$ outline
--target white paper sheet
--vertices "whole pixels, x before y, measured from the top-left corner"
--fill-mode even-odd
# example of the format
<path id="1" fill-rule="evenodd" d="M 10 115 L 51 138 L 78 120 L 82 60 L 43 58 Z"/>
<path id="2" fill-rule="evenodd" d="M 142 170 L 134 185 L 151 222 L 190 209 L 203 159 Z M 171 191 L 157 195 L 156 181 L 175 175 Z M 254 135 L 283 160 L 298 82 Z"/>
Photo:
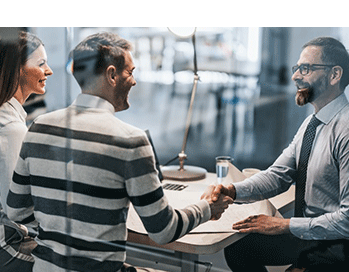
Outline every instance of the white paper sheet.
<path id="1" fill-rule="evenodd" d="M 237 222 L 246 218 L 252 215 L 263 214 L 271 216 L 276 216 L 277 211 L 273 205 L 267 200 L 261 201 L 249 204 L 233 204 L 225 211 L 220 219 L 216 221 L 212 221 L 212 220 L 198 226 L 198 227 L 191 231 L 191 233 L 230 232 L 238 232 L 232 229 L 232 225 Z M 131 205 L 128 217 L 127 224 L 128 229 L 136 232 L 143 233 L 147 233 L 139 217 L 134 209 L 132 205 Z"/>
<path id="2" fill-rule="evenodd" d="M 237 232 L 236 230 L 232 230 L 232 225 L 237 222 L 246 218 L 252 215 L 263 214 L 271 216 L 280 216 L 276 208 L 267 200 L 261 201 L 249 204 L 233 204 L 225 211 L 220 219 L 216 221 L 209 221 L 192 230 L 191 233 L 230 232 Z M 188 190 L 178 191 L 172 191 L 164 190 L 171 206 L 177 209 L 181 209 L 199 200 L 205 188 L 203 186 L 202 190 L 192 191 Z M 127 225 L 128 229 L 141 233 L 147 233 L 140 219 L 132 205 L 131 205 L 128 216 Z M 229 171 L 226 182 L 239 182 L 246 178 L 232 163 L 229 168 Z"/>

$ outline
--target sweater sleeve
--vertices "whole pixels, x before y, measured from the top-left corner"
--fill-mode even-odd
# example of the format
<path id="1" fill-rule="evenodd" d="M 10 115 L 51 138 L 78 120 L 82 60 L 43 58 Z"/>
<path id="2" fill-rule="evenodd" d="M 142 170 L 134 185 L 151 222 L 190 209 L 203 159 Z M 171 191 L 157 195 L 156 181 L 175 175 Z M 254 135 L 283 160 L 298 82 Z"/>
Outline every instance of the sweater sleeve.
<path id="1" fill-rule="evenodd" d="M 0 186 L 1 204 L 6 215 L 7 211 L 6 201 L 9 189 L 9 187 L 18 158 L 22 144 L 24 138 L 27 131 L 25 124 L 18 122 L 11 122 L 0 128 L 0 170 L 1 174 L 0 181 Z"/>
<path id="2" fill-rule="evenodd" d="M 206 200 L 201 200 L 194 204 L 182 209 L 175 209 L 169 205 L 168 200 L 164 194 L 162 187 L 158 178 L 158 173 L 156 169 L 154 155 L 151 146 L 146 138 L 142 137 L 137 145 L 130 154 L 125 167 L 125 179 L 127 192 L 132 203 L 151 239 L 160 244 L 169 243 L 185 235 L 200 224 L 210 220 L 211 214 L 209 205 Z"/>
<path id="3" fill-rule="evenodd" d="M 28 164 L 25 158 L 26 150 L 26 145 L 24 144 L 21 150 L 20 154 L 10 186 L 8 195 L 7 199 L 8 213 L 8 217 L 12 220 L 18 223 L 25 224 L 31 227 L 35 227 L 36 225 L 34 214 L 34 204 L 31 196 L 30 177 L 29 171 Z"/>

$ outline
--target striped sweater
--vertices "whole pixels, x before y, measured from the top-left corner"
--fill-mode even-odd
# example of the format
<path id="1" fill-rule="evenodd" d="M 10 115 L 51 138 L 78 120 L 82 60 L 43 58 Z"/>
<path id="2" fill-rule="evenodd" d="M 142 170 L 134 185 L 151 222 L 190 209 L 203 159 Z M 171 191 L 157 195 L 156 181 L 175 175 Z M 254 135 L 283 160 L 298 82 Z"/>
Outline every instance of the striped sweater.
<path id="1" fill-rule="evenodd" d="M 35 260 L 33 272 L 52 271 L 64 271 L 68 268 L 72 271 L 118 271 L 126 258 L 125 246 L 127 237 L 126 219 L 130 202 L 133 204 L 151 238 L 156 242 L 161 244 L 174 241 L 210 218 L 210 209 L 207 201 L 202 200 L 182 210 L 175 210 L 168 203 L 157 175 L 153 151 L 146 135 L 143 131 L 121 121 L 114 116 L 113 106 L 108 102 L 100 98 L 81 93 L 70 107 L 40 116 L 32 124 L 24 141 L 7 200 L 9 218 L 24 224 L 38 224 L 37 248 L 33 252 Z"/>

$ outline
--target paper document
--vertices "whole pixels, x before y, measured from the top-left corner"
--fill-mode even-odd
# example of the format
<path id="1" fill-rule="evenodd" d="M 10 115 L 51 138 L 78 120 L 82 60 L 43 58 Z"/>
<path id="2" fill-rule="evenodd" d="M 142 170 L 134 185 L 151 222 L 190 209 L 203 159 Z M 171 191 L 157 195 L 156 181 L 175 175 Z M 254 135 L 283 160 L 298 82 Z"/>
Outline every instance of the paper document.
<path id="1" fill-rule="evenodd" d="M 261 201 L 249 204 L 233 204 L 225 211 L 220 219 L 216 221 L 212 221 L 212 220 L 200 225 L 196 228 L 191 231 L 190 233 L 230 232 L 238 232 L 232 229 L 232 225 L 237 222 L 246 218 L 252 215 L 263 214 L 271 216 L 276 216 L 277 212 L 276 208 L 267 200 Z M 138 215 L 131 204 L 129 211 L 127 223 L 127 228 L 133 231 L 145 234 L 147 233 Z M 179 209 L 184 207 L 174 207 Z M 176 205 L 172 205 L 173 207 Z"/>
<path id="2" fill-rule="evenodd" d="M 189 233 L 206 233 L 233 232 L 237 232 L 236 230 L 232 230 L 232 225 L 237 222 L 247 218 L 252 215 L 264 214 L 271 216 L 281 216 L 273 205 L 269 200 L 265 200 L 248 204 L 233 204 L 225 211 L 220 219 L 216 221 L 209 221 L 200 225 Z M 190 191 L 182 190 L 184 191 L 171 191 L 165 190 L 165 193 L 171 206 L 176 209 L 182 209 L 191 204 L 198 202 L 205 189 L 203 186 L 202 190 Z M 130 206 L 127 223 L 127 228 L 133 231 L 145 234 L 147 233 L 138 215 L 131 204 Z M 246 178 L 232 163 L 229 167 L 228 177 L 225 178 L 230 182 L 238 182 L 243 180 Z"/>
<path id="3" fill-rule="evenodd" d="M 267 200 L 262 201 L 250 204 L 233 204 L 223 213 L 221 218 L 216 221 L 212 221 L 212 220 L 200 225 L 189 233 L 205 233 L 216 232 L 214 233 L 221 232 L 238 232 L 232 229 L 233 224 L 246 218 L 249 216 L 254 215 L 263 214 L 271 216 L 275 216 L 277 211 L 271 203 Z"/>
<path id="4" fill-rule="evenodd" d="M 226 182 L 224 183 L 231 183 L 242 181 L 247 177 L 236 167 L 231 163 L 229 163 L 229 169 L 228 174 L 226 178 Z"/>

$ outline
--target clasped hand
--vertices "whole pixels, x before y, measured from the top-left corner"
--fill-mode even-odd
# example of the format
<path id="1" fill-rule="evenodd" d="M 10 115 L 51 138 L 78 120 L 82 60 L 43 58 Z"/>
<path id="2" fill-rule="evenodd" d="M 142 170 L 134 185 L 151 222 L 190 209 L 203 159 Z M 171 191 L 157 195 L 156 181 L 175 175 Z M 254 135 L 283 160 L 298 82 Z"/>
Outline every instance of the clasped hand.
<path id="1" fill-rule="evenodd" d="M 233 199 L 227 195 L 221 194 L 215 198 L 215 200 L 212 199 L 213 193 L 216 187 L 213 185 L 211 185 L 207 187 L 205 191 L 201 197 L 201 199 L 205 199 L 209 203 L 211 210 L 211 220 L 218 220 L 226 209 L 228 208 L 229 204 L 233 204 Z"/>
<path id="2" fill-rule="evenodd" d="M 264 215 L 253 215 L 232 225 L 232 229 L 239 230 L 240 233 L 258 233 L 268 235 L 276 235 L 285 233 L 289 232 L 289 224 L 290 220 L 288 219 L 281 218 Z M 229 185 L 231 186 L 226 187 L 222 185 L 217 185 L 214 189 L 212 193 L 212 201 L 219 201 L 223 195 L 231 197 L 230 198 L 235 200 L 236 196 L 236 193 L 234 185 Z"/>

